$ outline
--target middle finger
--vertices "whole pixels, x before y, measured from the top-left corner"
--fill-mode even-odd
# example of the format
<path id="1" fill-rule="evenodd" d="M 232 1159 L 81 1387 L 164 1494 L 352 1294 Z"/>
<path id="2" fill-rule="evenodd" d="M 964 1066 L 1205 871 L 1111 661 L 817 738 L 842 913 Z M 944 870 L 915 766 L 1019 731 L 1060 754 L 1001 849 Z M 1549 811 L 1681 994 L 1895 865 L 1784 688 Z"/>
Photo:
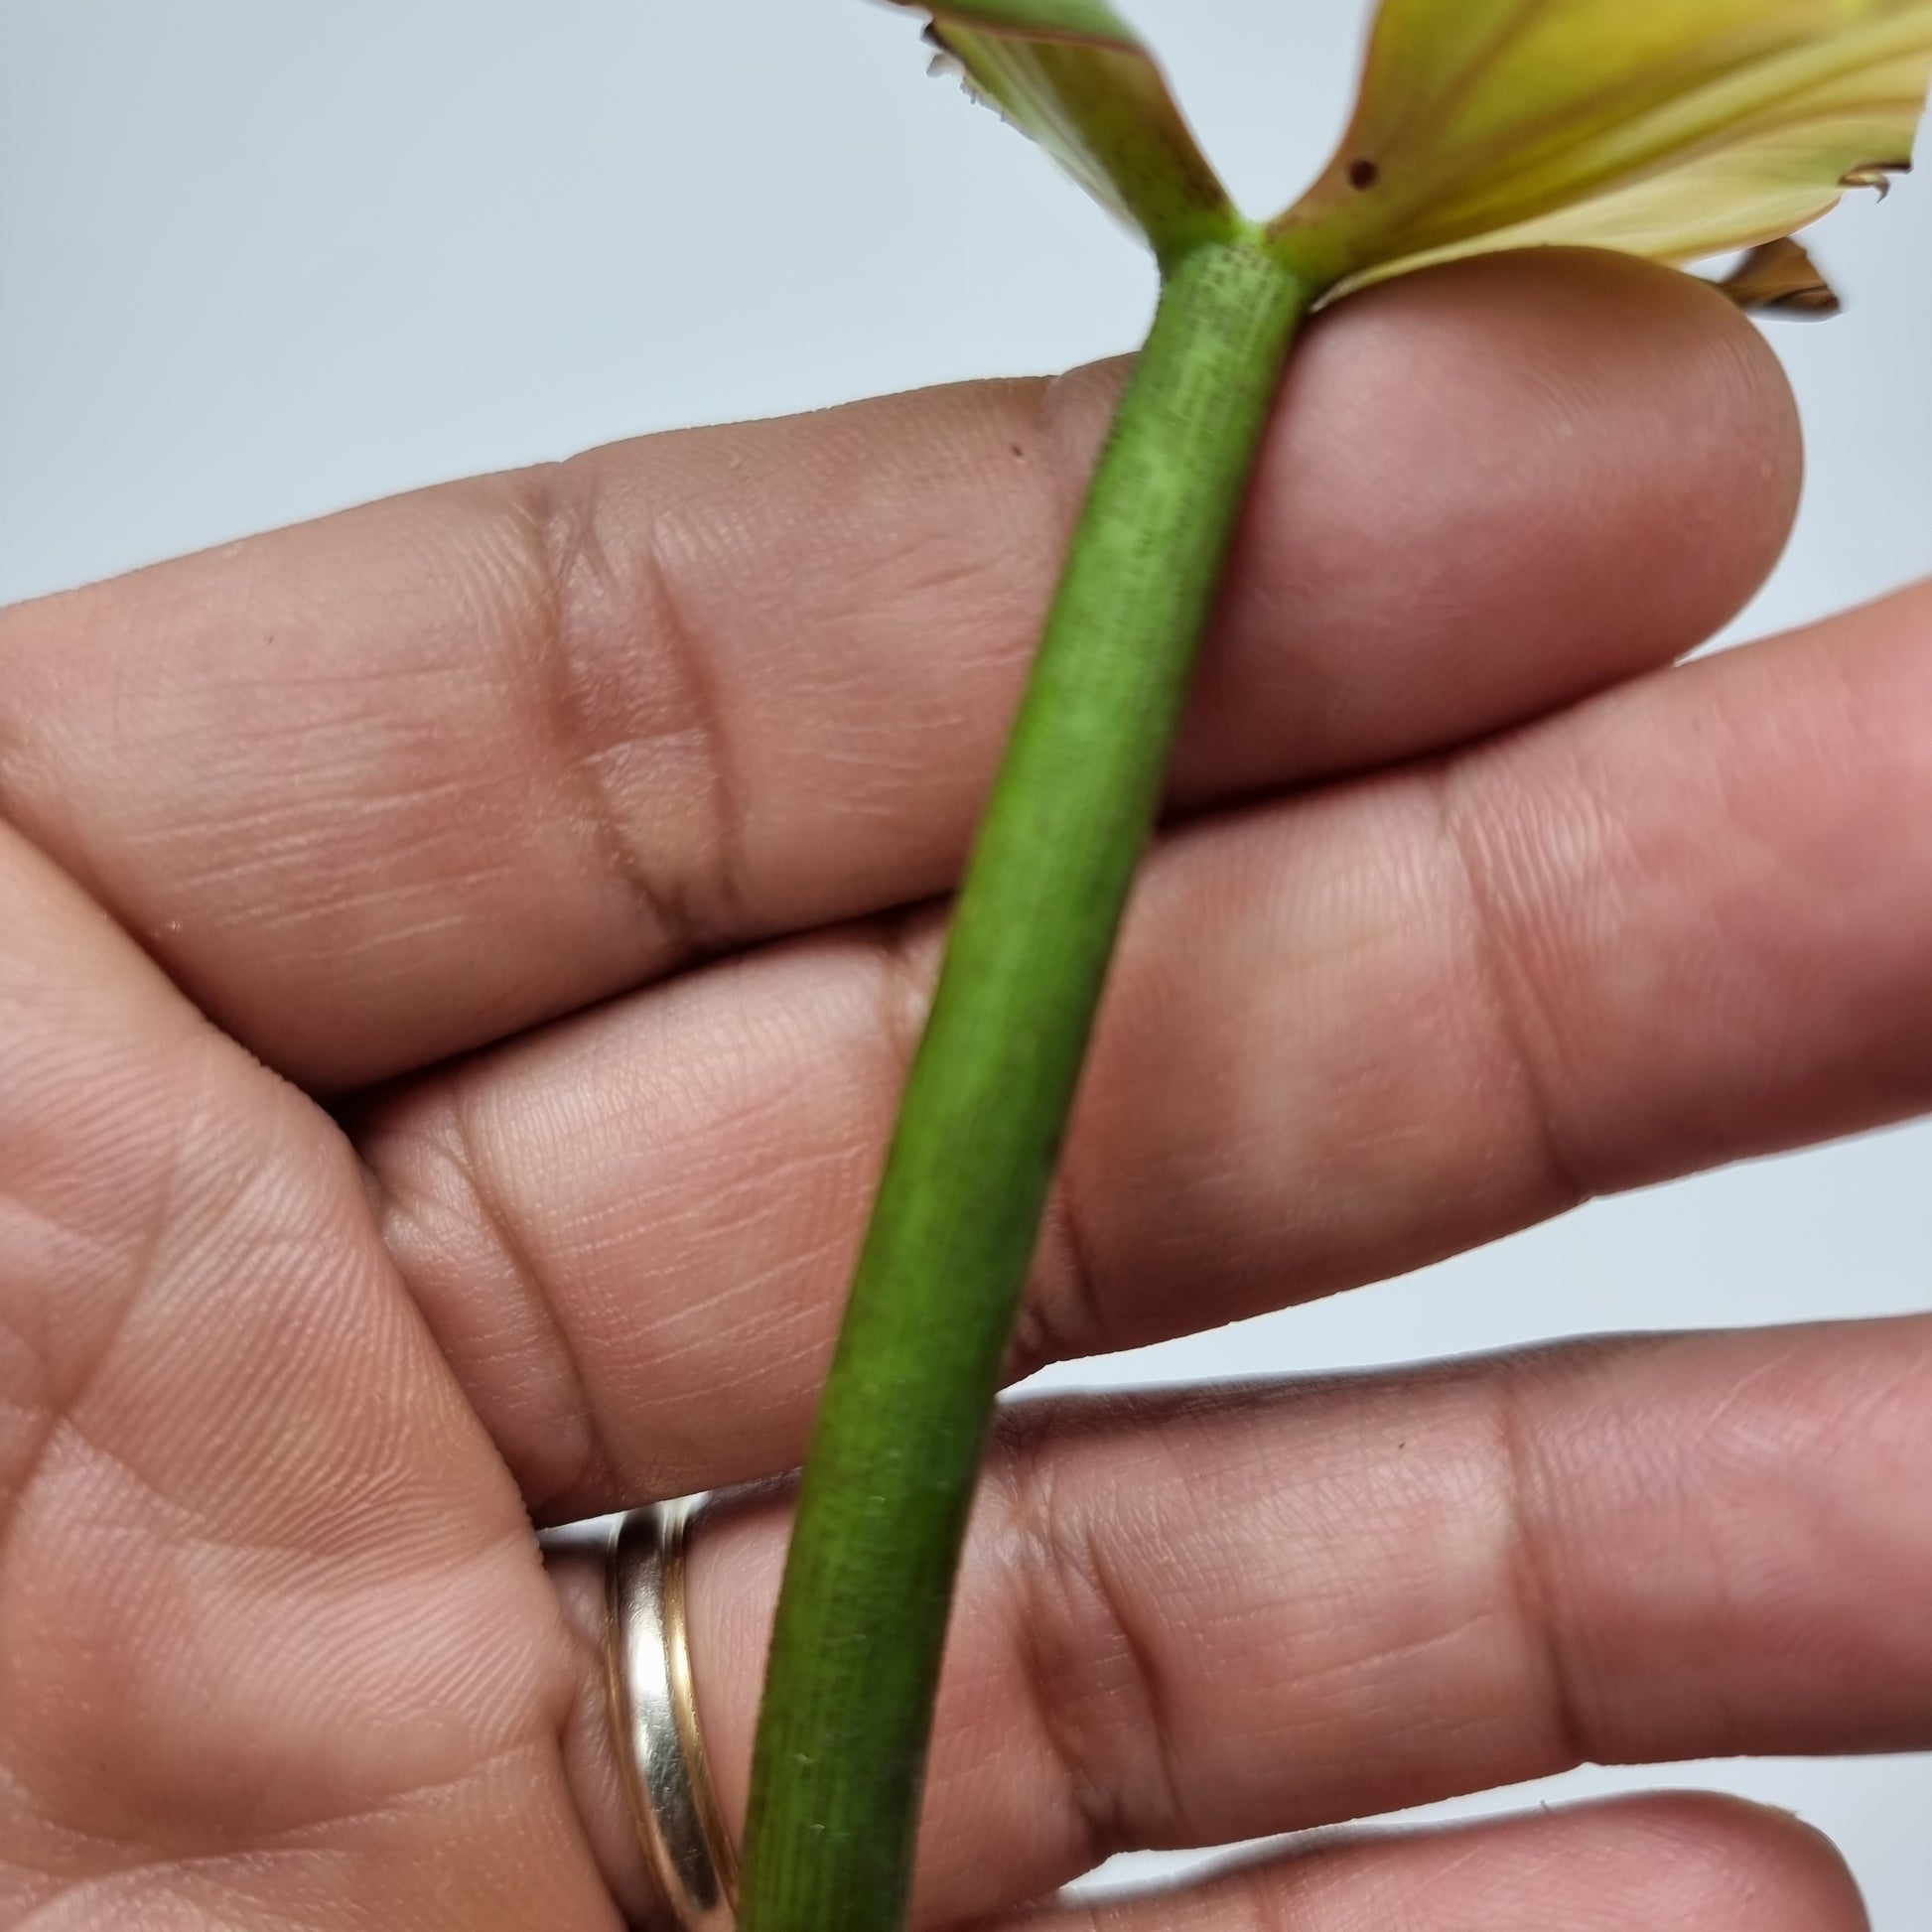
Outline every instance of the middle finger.
<path id="1" fill-rule="evenodd" d="M 1604 1190 L 1898 1116 L 1932 1100 L 1932 769 L 1925 723 L 1932 686 L 1932 589 L 1802 634 L 1666 673 L 1459 759 L 1187 828 L 1157 851 L 1136 894 L 1021 1330 L 1026 1362 L 1142 1344 L 1411 1268 Z M 789 1468 L 800 1456 L 917 1023 L 935 938 L 930 919 L 909 951 L 876 928 L 825 935 L 721 966 L 455 1069 L 395 1099 L 364 1133 L 363 1151 L 387 1190 L 386 1231 L 406 1279 L 536 1511 L 556 1519 Z"/>

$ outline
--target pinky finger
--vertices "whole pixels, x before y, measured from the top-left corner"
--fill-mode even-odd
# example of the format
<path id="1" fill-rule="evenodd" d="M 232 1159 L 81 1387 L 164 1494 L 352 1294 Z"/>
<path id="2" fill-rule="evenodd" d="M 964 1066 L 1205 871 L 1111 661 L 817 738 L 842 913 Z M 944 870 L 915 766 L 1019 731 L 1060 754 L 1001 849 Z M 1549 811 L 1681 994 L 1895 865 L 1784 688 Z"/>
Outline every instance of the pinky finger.
<path id="1" fill-rule="evenodd" d="M 1868 1921 L 1855 1882 L 1831 1842 L 1788 1815 L 1722 1798 L 1686 1794 L 1637 1798 L 1436 1831 L 1353 1834 L 1299 1853 L 1227 1868 L 1207 1880 L 1154 1893 L 1037 1907 L 982 1926 L 979 1932 L 1868 1932 Z"/>

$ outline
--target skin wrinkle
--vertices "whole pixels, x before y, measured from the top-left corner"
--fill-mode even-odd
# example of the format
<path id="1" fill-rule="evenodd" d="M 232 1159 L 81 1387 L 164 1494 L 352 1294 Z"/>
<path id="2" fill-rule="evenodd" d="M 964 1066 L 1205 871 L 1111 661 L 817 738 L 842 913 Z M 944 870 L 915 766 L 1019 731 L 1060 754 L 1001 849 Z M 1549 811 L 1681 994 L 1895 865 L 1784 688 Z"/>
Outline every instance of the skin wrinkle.
<path id="1" fill-rule="evenodd" d="M 1046 1201 L 1039 1240 L 1016 1319 L 1007 1372 L 1008 1381 L 1020 1380 L 1048 1364 L 1106 1352 L 1107 1315 L 1096 1273 L 1081 1232 L 1071 1163 L 1063 1162 Z"/>
<path id="2" fill-rule="evenodd" d="M 178 1268 L 162 1278 L 173 1298 L 192 1303 L 205 1297 L 211 1284 L 239 1272 L 237 1265 L 259 1273 L 277 1245 L 307 1245 L 328 1228 L 312 1225 L 276 1230 L 273 1216 L 261 1217 L 259 1196 L 265 1195 L 270 1208 L 279 1207 L 278 1193 L 289 1181 L 276 1157 L 287 1152 L 278 1148 L 259 1154 L 251 1153 L 233 1176 L 227 1195 L 204 1220 Z M 331 1311 L 327 1297 L 312 1296 L 294 1310 L 295 1326 L 285 1316 L 283 1332 L 293 1357 L 310 1347 L 318 1321 Z M 339 1287 L 362 1274 L 359 1256 L 330 1256 L 325 1279 Z"/>
<path id="3" fill-rule="evenodd" d="M 346 1618 L 347 1607 L 381 1589 L 399 1597 L 403 1585 L 449 1592 L 473 1577 L 485 1584 L 506 1560 L 527 1560 L 527 1541 L 519 1530 L 460 1556 L 440 1555 L 413 1572 L 382 1571 L 380 1549 L 364 1555 L 357 1574 L 338 1558 L 259 1536 L 244 1538 L 194 1525 L 197 1512 L 161 1490 L 129 1457 L 75 1429 L 75 1436 L 90 1461 L 119 1476 L 141 1500 L 136 1506 L 121 1505 L 129 1520 L 121 1538 L 137 1550 L 143 1545 L 172 1556 L 307 1558 L 292 1565 L 272 1560 L 264 1577 L 258 1565 L 219 1565 L 202 1577 L 230 1587 L 216 1597 L 246 1591 L 251 1624 L 284 1631 L 318 1621 L 318 1604 L 337 1643 L 357 1632 L 353 1652 L 361 1656 L 370 1631 L 384 1629 L 395 1615 L 393 1602 L 359 1626 Z M 351 1815 L 326 1808 L 269 1833 L 263 1843 Z M 251 1806 L 244 1805 L 223 1815 L 223 1835 L 238 1832 L 242 1843 L 254 1843 Z M 471 1677 L 486 1684 L 492 1669 L 512 1678 L 521 1667 L 511 1653 L 496 1659 L 479 1658 Z M 289 1804 L 282 1789 L 257 1785 L 252 1792 L 253 1807 Z M 60 1513 L 78 1530 L 97 1531 L 99 1525 L 71 1506 Z M 320 1592 L 306 1586 L 303 1572 L 328 1574 L 329 1589 Z M 63 1832 L 79 1830 L 44 1806 L 40 1818 Z M 378 1512 L 383 1498 L 368 1485 L 358 1499 Z M 263 1612 L 283 1601 L 293 1617 L 280 1620 Z M 387 1793 L 362 1809 L 374 1812 L 389 1802 Z M 259 1669 L 266 1660 L 258 1643 L 250 1660 Z M 144 1848 L 163 1856 L 159 1841 L 143 1840 Z M 152 1687 L 156 1675 L 150 1667 L 142 1681 Z M 402 1795 L 418 1787 L 414 1783 L 395 1787 Z M 135 1605 L 122 1605 L 123 1616 L 135 1615 Z"/>
<path id="4" fill-rule="evenodd" d="M 66 1381 L 49 1402 L 45 1424 L 9 1493 L 0 1494 L 0 1569 L 4 1568 L 13 1531 L 43 1475 L 64 1422 L 69 1422 L 113 1353 L 153 1278 L 158 1259 L 171 1231 L 170 1218 L 182 1181 L 183 1164 L 195 1137 L 189 1128 L 166 1137 L 166 1164 L 158 1182 L 158 1195 L 142 1241 L 128 1268 L 128 1285 L 104 1330 L 72 1378 L 46 1377 L 47 1382 Z"/>
<path id="5" fill-rule="evenodd" d="M 405 1265 L 413 1240 L 434 1244 L 436 1231 L 393 1180 L 369 1167 L 380 1196 L 375 1222 L 399 1278 L 442 1347 L 449 1347 L 422 1293 Z M 525 1280 L 519 1272 L 518 1249 L 505 1235 L 501 1216 L 485 1201 L 479 1197 L 479 1225 L 516 1277 L 547 1326 L 557 1327 L 554 1306 L 538 1279 Z M 574 1454 L 579 1475 L 591 1474 L 603 1465 L 596 1425 L 588 1411 L 567 1418 L 573 1432 L 584 1436 L 584 1447 Z M 538 1482 L 520 1457 L 513 1461 L 500 1442 L 497 1447 L 533 1513 L 538 1505 L 530 1499 L 562 1492 L 564 1485 L 545 1479 Z M 467 1190 L 476 1188 L 477 1180 L 447 1146 L 437 1143 L 433 1134 L 423 1129 L 416 1137 L 425 1145 L 434 1146 L 446 1169 L 456 1172 Z M 566 1378 L 576 1385 L 582 1401 L 589 1401 L 575 1349 L 560 1334 L 559 1343 Z M 411 1230 L 407 1239 L 398 1231 Z M 480 1400 L 474 1388 L 471 1400 Z"/>
<path id="6" fill-rule="evenodd" d="M 1052 1454 L 1055 1433 L 1051 1410 L 1031 1413 L 1007 1411 L 995 1422 L 1000 1450 L 987 1462 L 990 1485 L 1000 1498 L 1000 1530 L 991 1540 L 1008 1558 L 1005 1576 L 1014 1607 L 1010 1623 L 1033 1716 L 1053 1760 L 1066 1813 L 1078 1836 L 1080 1863 L 1099 1865 L 1121 1842 L 1119 1813 L 1075 1725 L 1066 1718 L 1048 1635 L 1069 1621 L 1063 1595 L 1069 1577 L 1049 1539 L 1058 1461 Z M 1048 1586 L 1063 1593 L 1057 1604 L 1049 1600 Z"/>
<path id="7" fill-rule="evenodd" d="M 691 620 L 680 586 L 671 512 L 656 512 L 647 522 L 640 562 L 651 606 L 658 618 L 687 721 L 680 734 L 694 741 L 709 792 L 700 847 L 704 854 L 691 881 L 675 890 L 675 912 L 683 920 L 684 950 L 677 964 L 714 952 L 730 932 L 752 926 L 741 882 L 747 819 L 746 791 L 736 769 L 736 745 L 720 680 L 720 661 Z"/>
<path id="8" fill-rule="evenodd" d="M 151 1842 L 113 1834 L 93 1833 L 71 1823 L 40 1819 L 70 1844 L 101 1849 L 112 1856 L 129 1855 L 125 1863 L 88 1875 L 81 1883 L 120 1882 L 149 1870 L 179 1871 L 288 1853 L 306 1853 L 321 1849 L 304 1843 L 340 1830 L 391 1817 L 397 1810 L 419 1802 L 443 1802 L 448 1794 L 486 1778 L 500 1766 L 541 1747 L 540 1740 L 519 1736 L 491 1749 L 454 1773 L 398 1788 L 353 1808 L 329 1812 L 263 1833 L 244 1832 L 218 1847 L 198 1854 L 171 1850 Z M 44 1876 L 60 1878 L 60 1869 L 43 1865 L 30 1867 Z"/>
<path id="9" fill-rule="evenodd" d="M 1173 1697 L 1168 1688 L 1158 1649 L 1143 1636 L 1127 1604 L 1125 1589 L 1099 1542 L 1087 1538 L 1072 1555 L 1078 1574 L 1084 1576 L 1109 1627 L 1119 1635 L 1121 1654 L 1129 1661 L 1138 1697 L 1146 1712 L 1148 1740 L 1135 1770 L 1152 1775 L 1151 1817 L 1172 1820 L 1181 1836 L 1198 1840 L 1200 1832 L 1187 1796 L 1187 1782 L 1174 1738 Z M 1119 1804 L 1127 1782 L 1117 1765 L 1114 1772 L 1115 1808 L 1124 1812 L 1125 1833 L 1115 1844 L 1116 1851 L 1150 1835 L 1144 1822 L 1137 1833 L 1132 1808 Z"/>
<path id="10" fill-rule="evenodd" d="M 152 1875 L 179 1880 L 236 1865 L 255 1869 L 288 1859 L 342 1859 L 347 1848 L 306 1843 L 360 1826 L 393 1822 L 397 1815 L 425 1806 L 447 1806 L 453 1794 L 491 1780 L 501 1767 L 544 1747 L 542 1740 L 519 1737 L 489 1751 L 457 1773 L 406 1787 L 365 1805 L 198 1854 L 179 1854 L 117 1840 L 93 1840 L 111 1853 L 131 1851 L 141 1854 L 126 1863 L 63 1884 L 54 1896 L 41 1902 L 20 1928 L 22 1932 L 71 1899 L 98 1890 L 117 1893 L 131 1881 Z M 252 1928 L 259 1923 L 257 1899 L 249 1897 L 249 1918 L 234 1922 Z M 285 1922 L 326 1927 L 331 1922 L 305 1915 Z M 199 1905 L 196 1925 L 204 1923 Z"/>
<path id="11" fill-rule="evenodd" d="M 1011 1627 L 1024 1633 L 1027 1681 L 1041 1701 L 1034 1716 L 1062 1768 L 1067 1797 L 1083 1823 L 1085 1853 L 1093 1863 L 1166 1835 L 1154 1820 L 1169 1820 L 1185 1835 L 1189 1815 L 1158 1654 L 1141 1636 L 1086 1514 L 1069 1521 L 1060 1484 L 1062 1443 L 1051 1408 L 1035 1418 L 1020 1410 L 1003 1432 L 1002 1447 L 1009 1467 L 999 1488 L 1008 1537 L 1016 1538 L 1021 1560 L 1008 1573 L 1018 1601 Z M 1054 1657 L 1105 1658 L 1127 1665 L 1133 1719 L 1114 1718 L 1115 1743 L 1127 1736 L 1145 1743 L 1131 1764 L 1094 1747 L 1067 1712 Z M 1136 1772 L 1153 1774 L 1154 1796 L 1151 1810 L 1141 1813 L 1127 1796 L 1127 1786 Z"/>
<path id="12" fill-rule="evenodd" d="M 135 1863 L 182 1863 L 223 1859 L 238 1854 L 302 1846 L 305 1841 L 363 1821 L 390 1818 L 422 1798 L 469 1786 L 499 1763 L 548 1749 L 566 1722 L 571 1692 L 568 1676 L 558 1673 L 550 1700 L 557 1708 L 547 1718 L 543 1709 L 519 1716 L 515 1729 L 453 1772 L 391 1785 L 352 1805 L 332 1804 L 314 1805 L 288 1822 L 264 1829 L 240 1811 L 223 1818 L 222 1845 L 203 1854 L 185 1854 L 166 1849 L 157 1839 L 89 1834 L 70 1820 L 56 1819 L 44 1808 L 40 1819 L 66 1838 L 135 1850 L 143 1856 Z M 506 1547 L 499 1545 L 466 1560 L 465 1569 L 494 1567 Z"/>
<path id="13" fill-rule="evenodd" d="M 533 1515 L 540 1515 L 555 1496 L 578 1489 L 597 1475 L 610 1483 L 621 1465 L 613 1455 L 602 1432 L 602 1407 L 591 1400 L 589 1384 L 569 1334 L 543 1285 L 542 1277 L 506 1211 L 507 1200 L 482 1182 L 473 1115 L 461 1074 L 454 1074 L 446 1081 L 444 1112 L 452 1133 L 445 1151 L 517 1285 L 525 1305 L 542 1319 L 555 1361 L 561 1366 L 568 1391 L 562 1412 L 576 1421 L 584 1438 L 575 1474 L 546 1493 L 526 1493 L 525 1500 Z"/>
<path id="14" fill-rule="evenodd" d="M 1500 1482 L 1510 1531 L 1504 1595 L 1512 1599 L 1528 1641 L 1540 1656 L 1547 1687 L 1549 1720 L 1556 1762 L 1564 1767 L 1592 1761 L 1592 1742 L 1576 1689 L 1577 1675 L 1556 1605 L 1559 1600 L 1546 1574 L 1537 1515 L 1530 1500 L 1539 1490 L 1534 1431 L 1523 1411 L 1522 1387 L 1515 1376 L 1506 1372 L 1496 1379 L 1493 1394 L 1494 1431 L 1501 1466 Z"/>
<path id="15" fill-rule="evenodd" d="M 1549 1029 L 1546 1015 L 1534 1031 L 1523 1006 L 1528 992 L 1499 936 L 1494 909 L 1494 889 L 1466 799 L 1473 785 L 1469 772 L 1451 765 L 1438 770 L 1430 789 L 1440 816 L 1441 842 L 1461 886 L 1468 955 L 1474 981 L 1486 996 L 1498 1035 L 1547 1166 L 1551 1197 L 1546 1212 L 1555 1214 L 1590 1199 L 1593 1188 L 1582 1164 L 1568 1147 L 1551 1083 L 1532 1042 L 1534 1032 Z"/>
<path id="16" fill-rule="evenodd" d="M 582 637 L 603 635 L 616 643 L 601 613 L 610 605 L 617 580 L 599 535 L 596 473 L 588 464 L 576 460 L 526 473 L 518 479 L 529 538 L 537 563 L 544 619 L 536 657 L 559 772 L 576 791 L 608 872 L 637 904 L 652 935 L 649 952 L 674 958 L 696 948 L 697 930 L 684 889 L 673 891 L 658 878 L 659 865 L 640 851 L 610 790 L 588 732 L 578 666 L 583 660 Z M 646 529 L 640 552 L 643 605 L 653 620 L 641 626 L 671 661 L 684 698 L 684 731 L 697 731 L 719 797 L 723 780 L 711 719 L 694 700 L 692 643 L 670 591 L 653 521 Z"/>
<path id="17" fill-rule="evenodd" d="M 1716 1756 L 1735 1754 L 1733 1746 L 1742 1746 L 1750 1736 L 1749 1712 L 1741 1706 L 1725 1672 L 1711 1672 L 1706 1694 L 1711 1706 L 1705 1719 Z M 1743 1601 L 1725 1566 L 1721 1560 L 1710 1563 L 1705 1583 L 1706 1589 L 1723 1603 L 1723 1615 L 1738 1620 Z M 1766 1363 L 1756 1373 L 1766 1373 L 1772 1365 Z"/>
<path id="18" fill-rule="evenodd" d="M 1702 1465 L 1702 1488 L 1719 1498 L 1728 1484 L 1740 1483 L 1748 1496 L 1762 1465 L 1772 1471 L 1793 1465 L 1810 1473 L 1847 1434 L 1859 1441 L 1861 1420 L 1883 1421 L 1884 1383 L 1858 1406 L 1846 1405 L 1842 1395 L 1829 1413 L 1814 1422 L 1805 1408 L 1779 1399 L 1792 1377 L 1789 1351 L 1773 1348 L 1723 1381 L 1663 1444 L 1657 1440 L 1648 1413 L 1628 1403 L 1619 1389 L 1611 1393 L 1599 1426 L 1610 1442 L 1609 1465 L 1629 1470 L 1625 1482 L 1645 1495 L 1660 1494 L 1665 1520 L 1676 1526 L 1674 1508 L 1687 1462 Z M 1697 1675 L 1698 1725 L 1717 1757 L 1748 1752 L 1754 1735 L 1747 1709 L 1739 1706 L 1725 1670 L 1710 1667 Z M 1737 1587 L 1723 1544 L 1696 1531 L 1696 1556 L 1677 1553 L 1678 1564 L 1697 1571 L 1696 1597 L 1723 1606 L 1713 1620 L 1742 1622 L 1750 1608 L 1750 1592 Z M 1651 1754 L 1657 1732 L 1632 1723 L 1628 1712 L 1614 1696 L 1592 1728 L 1595 1753 L 1611 1761 L 1638 1761 Z M 1770 1454 L 1739 1455 L 1730 1422 L 1772 1417 L 1777 1425 Z M 1616 1659 L 1599 1657 L 1587 1677 L 1581 1661 L 1570 1671 L 1573 1687 L 1598 1678 L 1615 1688 Z M 1915 1398 L 1924 1374 L 1913 1375 L 1910 1352 L 1901 1351 L 1895 1385 Z M 1654 1344 L 1663 1352 L 1694 1346 L 1696 1338 L 1657 1337 Z M 1539 1487 L 1559 1503 L 1564 1491 L 1561 1468 Z M 1571 1592 L 1587 1603 L 1587 1584 Z M 1662 1732 L 1667 1746 L 1674 1727 L 1666 1724 Z"/>

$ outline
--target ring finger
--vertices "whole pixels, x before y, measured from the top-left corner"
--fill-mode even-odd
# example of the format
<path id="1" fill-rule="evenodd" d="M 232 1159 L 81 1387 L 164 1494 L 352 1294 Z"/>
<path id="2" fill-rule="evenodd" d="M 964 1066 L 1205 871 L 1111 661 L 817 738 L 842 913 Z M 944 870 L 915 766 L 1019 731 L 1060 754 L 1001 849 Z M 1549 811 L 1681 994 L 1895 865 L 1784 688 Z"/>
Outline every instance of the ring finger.
<path id="1" fill-rule="evenodd" d="M 1680 1337 L 1496 1359 L 1434 1372 L 1223 1394 L 1024 1404 L 1007 1414 L 975 1518 L 940 1697 L 921 1845 L 917 1917 L 936 1925 L 1016 1908 L 1120 1850 L 1212 1845 L 1340 1822 L 1596 1762 L 1909 1748 L 1932 1742 L 1932 1528 L 1918 1504 L 1932 1475 L 1932 1317 L 1885 1323 Z M 699 1524 L 690 1577 L 694 1673 L 726 1819 L 740 1832 L 765 1635 L 789 1520 L 782 1495 L 735 1501 Z M 602 1722 L 597 1573 L 582 1563 L 559 1570 L 581 1628 L 584 1689 L 573 1775 L 606 1865 L 634 1899 L 637 1877 Z"/>

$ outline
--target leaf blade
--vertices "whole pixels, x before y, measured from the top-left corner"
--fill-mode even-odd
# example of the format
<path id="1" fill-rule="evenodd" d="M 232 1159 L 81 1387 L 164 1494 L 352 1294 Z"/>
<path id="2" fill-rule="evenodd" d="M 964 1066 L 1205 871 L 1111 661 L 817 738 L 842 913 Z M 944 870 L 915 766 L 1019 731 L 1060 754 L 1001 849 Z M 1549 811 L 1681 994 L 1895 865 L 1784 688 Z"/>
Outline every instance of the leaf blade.
<path id="1" fill-rule="evenodd" d="M 1277 245 L 1344 289 L 1458 255 L 1546 243 L 1606 246 L 1676 262 L 1776 238 L 1829 210 L 1850 184 L 1907 164 L 1932 66 L 1932 0 L 1680 0 L 1635 7 L 1626 0 L 1383 0 L 1354 115 L 1336 155 L 1306 196 L 1269 225 Z"/>
<path id="2" fill-rule="evenodd" d="M 1225 239 L 1241 224 L 1236 209 L 1184 121 L 1158 66 L 1141 41 L 1104 0 L 960 0 L 959 4 L 926 5 L 929 39 L 958 65 L 970 90 L 1033 138 L 1101 204 L 1142 233 L 1164 261 L 1203 239 Z"/>

